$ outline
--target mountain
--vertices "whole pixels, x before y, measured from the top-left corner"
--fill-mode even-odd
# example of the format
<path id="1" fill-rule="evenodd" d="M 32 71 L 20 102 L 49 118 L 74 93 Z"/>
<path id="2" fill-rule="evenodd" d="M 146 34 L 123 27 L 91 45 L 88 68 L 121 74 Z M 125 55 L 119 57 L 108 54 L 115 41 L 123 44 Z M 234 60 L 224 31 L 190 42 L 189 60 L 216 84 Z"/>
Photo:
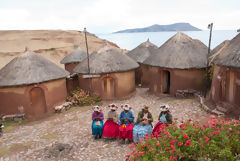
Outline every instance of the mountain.
<path id="1" fill-rule="evenodd" d="M 240 28 L 236 31 L 239 32 L 240 32 Z"/>
<path id="2" fill-rule="evenodd" d="M 148 27 L 142 28 L 128 29 L 115 32 L 113 33 L 127 33 L 144 32 L 153 32 L 170 31 L 201 31 L 201 29 L 195 27 L 188 23 L 173 23 L 175 24 L 165 25 L 160 25 L 156 24 Z"/>

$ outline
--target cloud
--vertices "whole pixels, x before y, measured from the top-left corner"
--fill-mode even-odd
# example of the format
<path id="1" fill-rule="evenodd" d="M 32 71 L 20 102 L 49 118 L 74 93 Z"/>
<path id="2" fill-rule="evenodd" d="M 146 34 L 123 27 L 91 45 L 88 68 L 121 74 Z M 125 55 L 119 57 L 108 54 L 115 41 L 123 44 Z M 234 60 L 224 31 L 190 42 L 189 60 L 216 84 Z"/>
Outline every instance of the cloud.
<path id="1" fill-rule="evenodd" d="M 215 29 L 234 29 L 239 28 L 240 22 L 235 19 L 240 17 L 240 9 L 235 5 L 240 5 L 239 1 L 235 0 L 229 0 L 226 5 L 224 0 L 175 0 L 125 0 L 118 1 L 110 0 L 91 0 L 87 1 L 81 0 L 43 0 L 39 1 L 31 0 L 26 1 L 20 0 L 9 0 L 4 3 L 4 0 L 0 2 L 0 29 L 76 29 L 81 30 L 86 26 L 90 32 L 98 33 L 103 32 L 111 32 L 122 29 L 148 26 L 154 24 L 169 24 L 177 22 L 188 22 L 197 27 L 204 29 L 206 29 L 207 23 L 214 22 Z"/>

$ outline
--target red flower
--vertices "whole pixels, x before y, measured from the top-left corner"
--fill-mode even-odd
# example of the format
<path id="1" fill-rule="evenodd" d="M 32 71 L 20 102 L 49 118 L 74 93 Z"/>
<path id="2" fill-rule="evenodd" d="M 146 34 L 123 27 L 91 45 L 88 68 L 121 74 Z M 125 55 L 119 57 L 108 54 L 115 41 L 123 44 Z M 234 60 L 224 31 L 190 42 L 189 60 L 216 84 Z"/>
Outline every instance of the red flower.
<path id="1" fill-rule="evenodd" d="M 179 141 L 178 146 L 182 146 L 182 143 L 180 142 Z"/>
<path id="2" fill-rule="evenodd" d="M 158 140 L 156 145 L 159 146 L 160 145 L 159 142 Z"/>
<path id="3" fill-rule="evenodd" d="M 187 147 L 191 144 L 191 140 L 187 140 L 185 144 L 186 148 Z"/>
<path id="4" fill-rule="evenodd" d="M 177 141 L 173 140 L 169 143 L 172 144 L 173 144 Z"/>
<path id="5" fill-rule="evenodd" d="M 195 126 L 196 130 L 198 127 L 199 126 Z"/>
<path id="6" fill-rule="evenodd" d="M 188 139 L 190 137 L 188 135 L 184 135 L 181 137 Z"/>
<path id="7" fill-rule="evenodd" d="M 168 158 L 171 160 L 174 158 L 171 156 Z"/>
<path id="8" fill-rule="evenodd" d="M 170 145 L 170 148 L 174 148 L 174 145 Z"/>

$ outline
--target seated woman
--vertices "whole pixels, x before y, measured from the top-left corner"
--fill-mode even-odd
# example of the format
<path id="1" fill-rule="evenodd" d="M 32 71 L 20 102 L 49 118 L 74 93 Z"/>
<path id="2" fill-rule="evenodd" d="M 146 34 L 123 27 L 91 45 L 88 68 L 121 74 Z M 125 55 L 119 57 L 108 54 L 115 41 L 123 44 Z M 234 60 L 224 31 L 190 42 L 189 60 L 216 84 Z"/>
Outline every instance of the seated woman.
<path id="1" fill-rule="evenodd" d="M 150 135 L 152 131 L 152 125 L 153 119 L 152 115 L 149 111 L 149 107 L 148 106 L 144 106 L 144 108 L 138 113 L 138 117 L 134 127 L 133 130 L 133 140 L 134 142 L 138 142 L 143 138 L 148 134 Z"/>
<path id="2" fill-rule="evenodd" d="M 95 137 L 95 139 L 101 138 L 102 137 L 103 125 L 104 115 L 101 111 L 101 108 L 98 106 L 94 106 L 93 109 L 94 112 L 92 114 L 92 135 L 96 136 Z"/>
<path id="3" fill-rule="evenodd" d="M 159 121 L 155 126 L 152 132 L 152 133 L 154 136 L 158 136 L 160 133 L 160 128 L 162 124 L 165 124 L 167 127 L 167 125 L 172 123 L 172 116 L 169 110 L 169 105 L 162 105 L 164 106 L 160 106 L 161 112 L 158 119 Z"/>
<path id="4" fill-rule="evenodd" d="M 118 116 L 117 112 L 116 111 L 118 107 L 114 104 L 111 104 L 107 106 L 111 109 L 110 110 L 108 113 L 108 117 L 106 122 L 104 123 L 103 128 L 103 137 L 110 138 L 114 138 L 118 137 L 119 133 Z"/>
<path id="5" fill-rule="evenodd" d="M 122 140 L 123 143 L 125 140 L 125 144 L 126 143 L 132 140 L 133 137 L 132 136 L 133 129 L 134 117 L 132 111 L 130 109 L 132 108 L 127 104 L 121 106 L 123 110 L 120 115 L 120 119 L 119 136 L 119 140 L 123 139 Z"/>

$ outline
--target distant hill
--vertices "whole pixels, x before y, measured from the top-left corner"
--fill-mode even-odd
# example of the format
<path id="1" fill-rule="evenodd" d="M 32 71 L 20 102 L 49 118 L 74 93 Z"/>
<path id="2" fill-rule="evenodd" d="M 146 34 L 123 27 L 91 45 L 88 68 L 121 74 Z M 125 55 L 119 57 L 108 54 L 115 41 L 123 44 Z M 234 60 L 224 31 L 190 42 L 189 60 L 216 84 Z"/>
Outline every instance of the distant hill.
<path id="1" fill-rule="evenodd" d="M 145 32 L 153 32 L 170 31 L 201 31 L 201 29 L 195 27 L 188 23 L 173 23 L 175 24 L 165 25 L 160 25 L 156 24 L 148 27 L 142 28 L 128 29 L 115 32 L 113 33 L 128 33 Z"/>
<path id="2" fill-rule="evenodd" d="M 240 32 L 240 28 L 236 31 L 239 32 Z"/>

